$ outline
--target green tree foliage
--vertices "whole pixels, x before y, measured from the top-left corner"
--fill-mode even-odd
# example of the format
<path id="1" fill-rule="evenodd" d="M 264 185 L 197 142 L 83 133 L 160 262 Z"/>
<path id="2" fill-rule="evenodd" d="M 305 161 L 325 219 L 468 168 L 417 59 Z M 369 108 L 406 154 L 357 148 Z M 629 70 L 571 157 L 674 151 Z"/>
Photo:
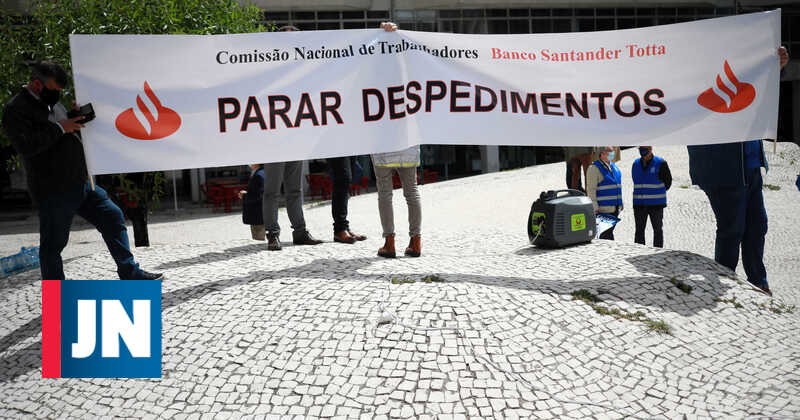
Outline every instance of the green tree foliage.
<path id="1" fill-rule="evenodd" d="M 256 32 L 269 30 L 260 24 L 260 10 L 254 6 L 242 6 L 233 0 L 56 0 L 44 1 L 40 0 L 33 3 L 30 15 L 23 16 L 0 10 L 0 98 L 0 104 L 5 104 L 27 80 L 30 73 L 25 61 L 54 60 L 70 72 L 71 68 L 69 34 L 216 34 Z M 64 93 L 65 105 L 71 103 L 74 95 L 69 85 Z M 0 146 L 8 146 L 9 142 L 5 135 L 0 135 Z"/>

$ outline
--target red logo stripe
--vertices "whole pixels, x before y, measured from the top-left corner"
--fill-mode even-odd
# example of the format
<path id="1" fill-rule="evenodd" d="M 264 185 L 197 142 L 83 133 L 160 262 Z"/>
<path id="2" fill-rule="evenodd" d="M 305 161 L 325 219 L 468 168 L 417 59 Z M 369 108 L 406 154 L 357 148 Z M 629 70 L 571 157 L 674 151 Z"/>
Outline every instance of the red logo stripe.
<path id="1" fill-rule="evenodd" d="M 57 378 L 61 377 L 61 314 L 60 308 L 61 298 L 61 280 L 42 280 L 42 378 Z"/>

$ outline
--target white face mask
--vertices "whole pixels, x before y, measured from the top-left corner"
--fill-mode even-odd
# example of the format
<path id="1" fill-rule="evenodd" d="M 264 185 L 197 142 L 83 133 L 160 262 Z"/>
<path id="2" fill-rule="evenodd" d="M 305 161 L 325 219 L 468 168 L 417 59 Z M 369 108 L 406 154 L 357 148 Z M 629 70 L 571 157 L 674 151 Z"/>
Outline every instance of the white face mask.
<path id="1" fill-rule="evenodd" d="M 607 157 L 609 161 L 613 161 L 615 156 L 615 152 L 613 151 L 612 151 L 608 153 L 608 157 Z"/>

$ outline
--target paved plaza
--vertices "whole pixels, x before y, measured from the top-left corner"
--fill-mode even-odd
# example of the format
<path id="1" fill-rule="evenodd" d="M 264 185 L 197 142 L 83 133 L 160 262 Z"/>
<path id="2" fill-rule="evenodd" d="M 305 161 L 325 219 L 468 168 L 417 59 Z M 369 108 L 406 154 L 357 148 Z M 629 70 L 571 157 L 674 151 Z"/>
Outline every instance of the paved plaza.
<path id="1" fill-rule="evenodd" d="M 655 152 L 668 160 L 674 179 L 665 216 L 665 250 L 633 244 L 630 167 L 636 150 L 623 151 L 625 211 L 614 242 L 598 240 L 586 245 L 553 250 L 529 247 L 524 222 L 538 192 L 564 186 L 564 162 L 422 186 L 423 257 L 385 260 L 374 255 L 382 242 L 375 193 L 351 198 L 350 219 L 355 231 L 370 236 L 354 246 L 331 243 L 330 205 L 310 205 L 305 214 L 312 233 L 328 242 L 318 246 L 291 246 L 287 216 L 281 211 L 284 251 L 267 252 L 264 243 L 252 241 L 238 214 L 152 224 L 150 232 L 152 247 L 133 250 L 145 269 L 167 273 L 163 286 L 163 377 L 159 379 L 41 379 L 41 284 L 37 270 L 0 281 L 0 417 L 158 417 L 195 418 L 262 417 L 331 418 L 800 418 L 800 253 L 800 194 L 794 185 L 800 162 L 800 149 L 792 144 L 779 144 L 775 155 L 769 142 L 770 164 L 764 195 L 770 220 L 765 259 L 774 299 L 752 289 L 745 280 L 713 261 L 714 218 L 704 193 L 689 183 L 686 147 L 658 147 Z M 64 269 L 68 278 L 116 278 L 113 263 L 98 234 L 84 225 L 75 225 Z M 0 252 L 39 242 L 33 225 L 0 225 Z M 395 215 L 400 247 L 407 242 L 406 213 L 401 194 L 395 193 Z"/>

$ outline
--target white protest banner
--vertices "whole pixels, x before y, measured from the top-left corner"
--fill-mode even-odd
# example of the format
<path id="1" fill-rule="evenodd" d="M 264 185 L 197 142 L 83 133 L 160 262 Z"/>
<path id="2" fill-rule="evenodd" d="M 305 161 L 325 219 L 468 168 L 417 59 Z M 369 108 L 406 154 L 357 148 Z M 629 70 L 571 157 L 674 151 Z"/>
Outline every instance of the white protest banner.
<path id="1" fill-rule="evenodd" d="M 89 170 L 95 174 L 204 167 L 331 157 L 400 150 L 415 144 L 568 146 L 702 144 L 776 137 L 778 107 L 780 10 L 638 29 L 585 33 L 502 35 L 473 35 L 400 31 L 387 33 L 382 29 L 262 33 L 204 36 L 170 35 L 71 35 L 70 42 L 78 103 L 93 103 L 97 118 L 83 130 Z"/>

